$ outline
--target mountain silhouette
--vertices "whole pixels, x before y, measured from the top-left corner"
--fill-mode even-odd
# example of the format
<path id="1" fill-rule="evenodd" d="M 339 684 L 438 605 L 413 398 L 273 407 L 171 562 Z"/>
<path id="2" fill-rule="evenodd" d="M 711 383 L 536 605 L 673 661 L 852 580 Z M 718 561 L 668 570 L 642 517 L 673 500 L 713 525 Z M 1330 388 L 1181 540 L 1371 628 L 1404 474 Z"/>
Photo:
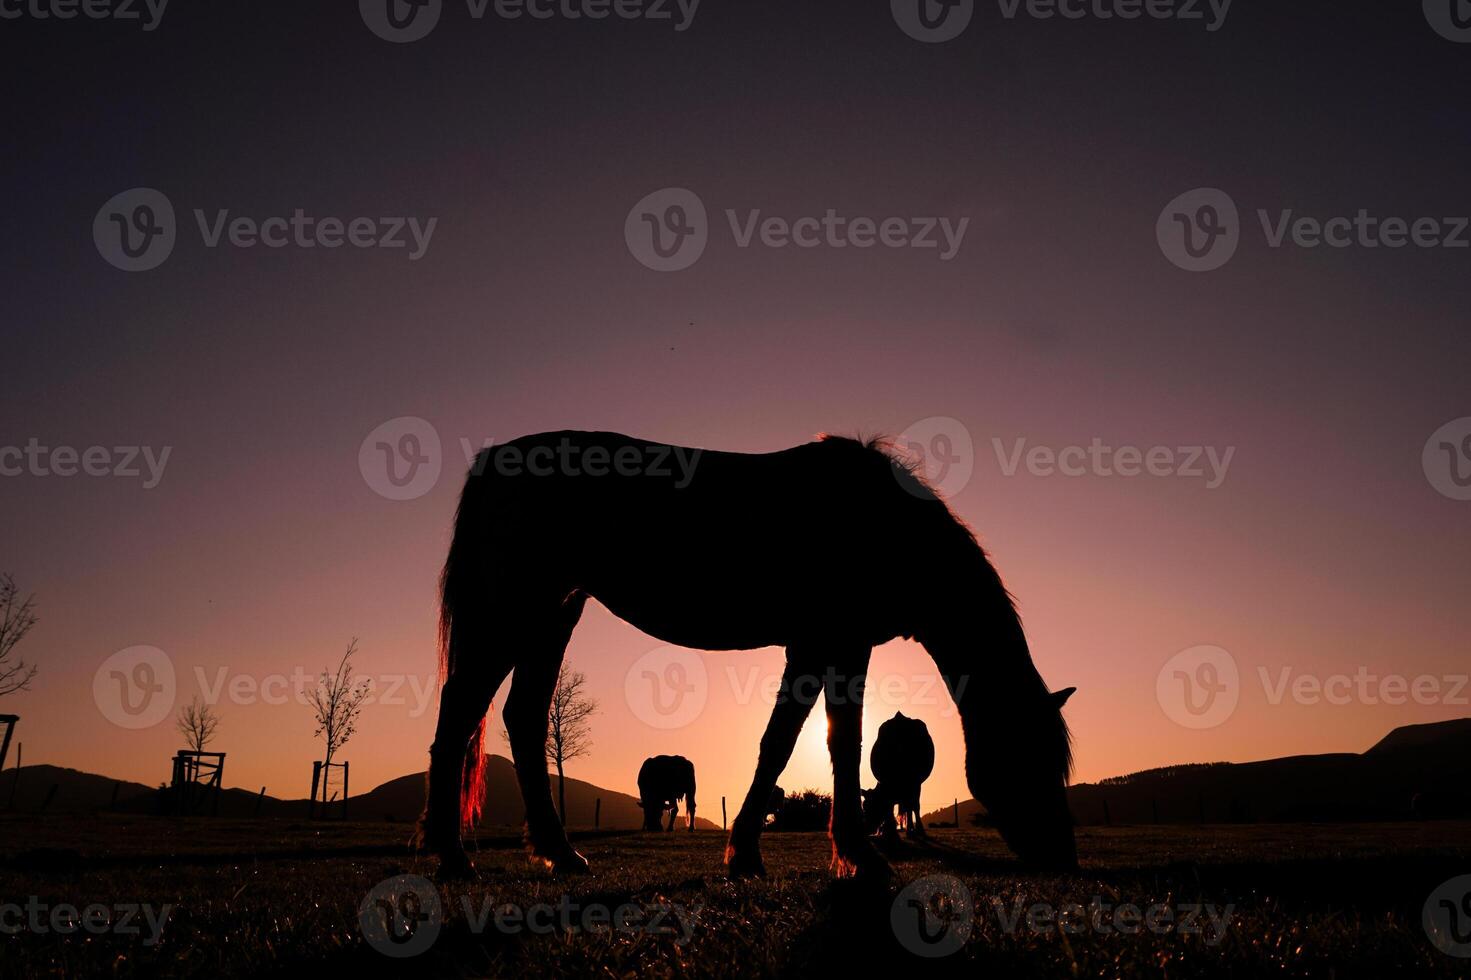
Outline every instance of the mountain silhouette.
<path id="1" fill-rule="evenodd" d="M 1365 752 L 1304 755 L 1243 763 L 1200 763 L 1165 767 L 1068 787 L 1069 803 L 1079 825 L 1220 822 L 1370 821 L 1433 817 L 1471 816 L 1471 722 L 1470 718 L 1396 728 Z M 984 810 L 975 800 L 960 803 L 960 825 L 967 826 Z M 954 820 L 953 807 L 943 807 L 924 816 L 925 822 Z"/>
<path id="2" fill-rule="evenodd" d="M 4 807 L 15 787 L 13 811 L 21 812 L 74 813 L 110 809 L 134 813 L 163 811 L 165 804 L 156 787 L 52 765 L 36 765 L 6 770 L 0 777 L 0 808 Z M 597 800 L 601 799 L 599 826 L 603 829 L 638 829 L 644 817 L 635 797 L 570 777 L 565 781 L 569 828 L 591 829 Z M 422 771 L 392 779 L 365 793 L 352 795 L 348 813 L 353 820 L 383 820 L 407 823 L 417 819 L 425 803 L 425 775 Z M 487 756 L 486 804 L 481 826 L 519 827 L 525 816 L 512 762 L 501 755 Z M 311 803 L 306 799 L 282 799 L 239 788 L 226 788 L 221 794 L 218 813 L 226 818 L 255 816 L 300 819 L 307 818 Z M 719 826 L 703 818 L 697 818 L 696 827 L 710 829 Z M 211 804 L 206 800 L 203 812 L 210 812 Z"/>

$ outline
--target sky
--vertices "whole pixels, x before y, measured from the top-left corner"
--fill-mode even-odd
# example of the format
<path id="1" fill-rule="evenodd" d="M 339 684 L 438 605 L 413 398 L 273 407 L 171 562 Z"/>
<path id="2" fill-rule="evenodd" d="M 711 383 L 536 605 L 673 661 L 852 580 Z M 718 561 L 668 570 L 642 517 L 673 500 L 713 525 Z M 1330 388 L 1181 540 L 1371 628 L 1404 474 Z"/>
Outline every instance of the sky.
<path id="1" fill-rule="evenodd" d="M 903 5 L 703 1 L 689 19 L 508 18 L 446 0 L 431 32 L 405 44 L 378 37 L 358 10 L 261 1 L 167 7 L 155 23 L 20 16 L 0 24 L 5 112 L 0 325 L 0 564 L 35 601 L 39 622 L 15 653 L 40 667 L 31 690 L 3 697 L 25 758 L 153 784 L 168 779 L 173 713 L 196 695 L 216 703 L 228 784 L 303 798 L 321 745 L 297 692 L 358 638 L 357 668 L 379 690 L 344 752 L 362 789 L 423 767 L 435 720 L 435 584 L 465 463 L 462 446 L 570 427 L 728 451 L 777 451 L 825 432 L 896 435 L 952 462 L 934 475 L 1017 596 L 1038 668 L 1051 687 L 1077 686 L 1067 709 L 1080 781 L 1176 763 L 1366 749 L 1394 726 L 1466 717 L 1470 504 L 1455 476 L 1471 471 L 1468 286 L 1465 92 L 1471 47 L 1436 31 L 1434 5 L 1232 4 L 1223 19 L 1042 17 L 983 2 L 959 36 L 933 44 L 905 33 Z M 678 728 L 651 726 L 637 677 L 679 656 L 591 603 L 567 654 L 597 700 L 592 750 L 568 774 L 629 793 L 644 756 L 675 751 L 696 762 L 704 814 L 745 794 L 769 704 L 758 682 L 780 674 L 780 650 L 706 654 L 699 703 Z M 923 650 L 900 640 L 876 651 L 871 682 L 892 681 L 865 713 L 865 744 L 897 709 L 927 721 L 938 746 L 925 809 L 967 797 L 958 724 Z M 154 188 L 173 210 L 173 246 L 152 269 L 128 272 L 111 215 L 144 220 L 134 188 Z M 437 475 L 404 499 L 371 465 L 379 433 L 397 446 L 407 424 L 438 439 Z M 789 789 L 831 785 L 819 711 L 780 782 Z M 702 211 L 667 271 L 640 230 L 693 200 Z M 137 663 L 175 675 L 137 716 L 120 707 Z M 1205 206 L 1230 230 L 1198 261 L 1184 249 L 1179 215 L 1207 235 Z M 286 234 L 297 209 L 313 236 L 360 218 L 366 248 Z M 1436 244 L 1385 245 L 1396 217 Z M 65 474 L 92 446 L 98 476 Z M 1334 248 L 1301 217 L 1342 233 Z"/>

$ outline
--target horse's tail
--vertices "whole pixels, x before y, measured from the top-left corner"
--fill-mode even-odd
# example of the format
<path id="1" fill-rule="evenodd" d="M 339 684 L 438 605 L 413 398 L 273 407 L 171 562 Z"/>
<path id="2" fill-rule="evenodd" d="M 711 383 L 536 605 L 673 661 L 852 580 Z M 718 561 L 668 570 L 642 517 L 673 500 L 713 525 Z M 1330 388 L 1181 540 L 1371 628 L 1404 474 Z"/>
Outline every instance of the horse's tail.
<path id="1" fill-rule="evenodd" d="M 470 563 L 477 558 L 473 551 L 483 544 L 483 537 L 477 530 L 482 520 L 483 494 L 475 492 L 477 481 L 470 479 L 466 484 L 457 509 L 452 540 L 440 579 L 440 604 L 438 634 L 440 686 L 458 669 L 457 656 L 465 648 L 463 617 L 477 590 L 476 585 L 482 577 Z M 461 778 L 459 816 L 461 826 L 467 828 L 477 823 L 482 813 L 484 801 L 486 760 L 484 746 L 487 717 L 482 715 L 469 740 Z M 456 615 L 461 619 L 459 643 L 456 642 Z"/>

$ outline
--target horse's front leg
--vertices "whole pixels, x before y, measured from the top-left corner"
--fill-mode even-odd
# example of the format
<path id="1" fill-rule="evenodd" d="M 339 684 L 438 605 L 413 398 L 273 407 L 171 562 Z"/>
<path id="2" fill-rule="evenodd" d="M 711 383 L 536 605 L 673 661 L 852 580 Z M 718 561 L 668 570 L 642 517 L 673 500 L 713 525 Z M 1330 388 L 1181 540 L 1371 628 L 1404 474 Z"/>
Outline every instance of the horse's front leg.
<path id="1" fill-rule="evenodd" d="M 861 656 L 842 658 L 824 677 L 825 706 L 829 724 L 828 742 L 834 773 L 833 799 L 830 826 L 834 869 L 840 877 L 856 875 L 866 878 L 887 879 L 892 873 L 886 861 L 881 857 L 864 831 L 859 775 L 861 761 L 863 693 L 870 651 L 865 649 Z M 891 804 L 886 819 L 893 820 Z"/>
<path id="2" fill-rule="evenodd" d="M 758 763 L 751 787 L 732 825 L 725 858 L 731 877 L 764 876 L 765 872 L 759 849 L 759 839 L 777 779 L 789 760 L 803 725 L 815 701 L 818 688 L 812 677 L 801 678 L 793 664 L 794 658 L 790 649 L 780 688 L 766 730 L 761 739 Z"/>

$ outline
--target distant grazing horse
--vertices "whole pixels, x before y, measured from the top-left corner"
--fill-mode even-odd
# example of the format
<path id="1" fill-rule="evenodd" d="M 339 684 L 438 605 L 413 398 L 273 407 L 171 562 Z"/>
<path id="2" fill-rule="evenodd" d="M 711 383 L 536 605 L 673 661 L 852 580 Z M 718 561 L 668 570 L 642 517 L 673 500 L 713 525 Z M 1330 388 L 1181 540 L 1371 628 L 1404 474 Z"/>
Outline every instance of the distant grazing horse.
<path id="1" fill-rule="evenodd" d="M 774 819 L 778 818 L 786 802 L 786 795 L 784 789 L 779 785 L 775 785 L 772 790 L 763 816 L 763 820 L 767 817 Z"/>
<path id="2" fill-rule="evenodd" d="M 1072 689 L 1050 694 L 1034 665 L 1013 601 L 973 534 L 921 478 L 877 443 L 832 437 L 769 454 L 738 454 L 668 446 L 610 433 L 556 432 L 524 437 L 480 452 L 463 489 L 441 584 L 440 648 L 443 683 L 419 841 L 439 855 L 441 877 L 465 876 L 473 870 L 462 846 L 461 827 L 476 822 L 483 804 L 484 728 L 492 697 L 514 668 L 516 674 L 503 711 L 525 808 L 529 852 L 558 871 L 586 870 L 587 862 L 569 843 L 552 803 L 544 757 L 549 705 L 566 645 L 590 595 L 632 625 L 664 642 L 711 651 L 785 647 L 786 667 L 761 745 L 756 773 L 730 833 L 725 859 L 732 876 L 764 873 L 758 844 L 770 795 L 819 693 L 824 697 L 834 778 L 830 830 L 836 872 L 888 876 L 889 868 L 863 830 L 859 782 L 864 679 L 873 647 L 899 637 L 916 639 L 933 658 L 963 721 L 968 785 L 1013 851 L 1031 867 L 1076 867 L 1073 827 L 1064 792 L 1071 765 L 1070 737 L 1060 710 Z"/>
<path id="3" fill-rule="evenodd" d="M 695 828 L 696 792 L 694 764 L 682 756 L 659 755 L 645 760 L 638 774 L 639 803 L 645 814 L 643 829 L 647 831 L 660 831 L 663 814 L 668 813 L 668 832 L 673 830 L 678 811 L 678 800 L 685 798 L 689 829 L 692 833 Z"/>
<path id="4" fill-rule="evenodd" d="M 934 743 L 923 720 L 908 718 L 900 712 L 880 726 L 870 757 L 870 767 L 877 781 L 875 788 L 864 793 L 865 821 L 870 832 L 881 828 L 886 836 L 898 834 L 894 817 L 894 807 L 899 807 L 899 821 L 911 835 L 925 833 L 919 809 L 921 784 L 932 774 L 935 758 Z"/>

